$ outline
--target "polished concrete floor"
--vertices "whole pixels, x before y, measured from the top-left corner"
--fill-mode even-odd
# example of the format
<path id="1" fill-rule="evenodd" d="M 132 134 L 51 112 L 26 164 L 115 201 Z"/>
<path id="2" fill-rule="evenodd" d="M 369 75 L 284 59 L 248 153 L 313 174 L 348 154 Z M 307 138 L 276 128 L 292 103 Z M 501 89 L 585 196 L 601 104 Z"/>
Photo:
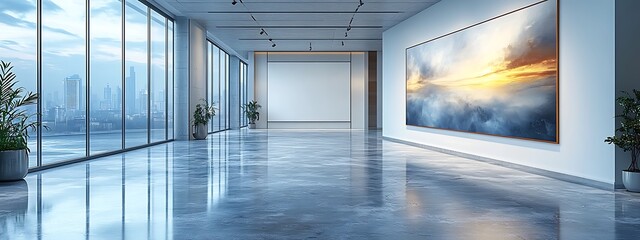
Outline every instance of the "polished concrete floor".
<path id="1" fill-rule="evenodd" d="M 0 239 L 576 239 L 640 239 L 640 195 L 623 191 L 606 191 L 547 178 L 506 168 L 382 140 L 379 132 L 347 131 L 257 130 L 243 130 L 210 135 L 207 141 L 176 142 L 32 174 L 22 182 L 0 185 Z"/>

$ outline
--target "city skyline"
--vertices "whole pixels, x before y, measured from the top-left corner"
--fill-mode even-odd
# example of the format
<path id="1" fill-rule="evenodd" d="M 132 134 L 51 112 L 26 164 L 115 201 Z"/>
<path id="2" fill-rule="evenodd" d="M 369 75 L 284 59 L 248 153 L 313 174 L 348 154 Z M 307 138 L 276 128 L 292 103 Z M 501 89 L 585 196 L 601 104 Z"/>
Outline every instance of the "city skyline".
<path id="1" fill-rule="evenodd" d="M 57 91 L 48 94 L 45 98 L 45 108 L 62 107 L 66 110 L 80 110 L 85 109 L 84 103 L 86 102 L 84 93 L 84 89 L 82 84 L 83 80 L 78 74 L 71 74 L 63 80 L 64 86 L 64 93 L 62 102 L 59 100 L 59 96 Z M 93 111 L 102 110 L 121 110 L 122 106 L 120 103 L 122 99 L 122 89 L 120 85 L 115 86 L 116 92 L 112 91 L 111 85 L 107 83 L 103 88 L 103 95 L 91 94 L 92 104 L 90 109 Z M 137 114 L 146 113 L 146 106 L 142 109 L 141 105 L 146 105 L 146 102 L 148 92 L 146 88 L 136 88 L 134 84 L 128 84 L 127 92 L 131 96 L 125 96 L 128 103 L 124 107 L 132 111 L 127 110 L 127 114 Z M 152 106 L 152 110 L 155 110 L 158 103 L 163 103 L 165 91 L 161 90 L 154 93 Z M 135 82 L 135 67 L 130 67 L 130 75 L 126 77 L 127 81 Z"/>
<path id="2" fill-rule="evenodd" d="M 103 87 L 108 85 L 115 89 L 122 88 L 122 62 L 124 61 L 127 69 L 150 69 L 152 74 L 147 77 L 147 71 L 139 71 L 132 86 L 146 86 L 156 72 L 164 72 L 164 46 L 160 55 L 154 53 L 158 47 L 165 45 L 164 39 L 152 38 L 150 50 L 147 45 L 147 34 L 164 36 L 164 29 L 153 26 L 150 32 L 147 31 L 146 6 L 136 1 L 127 2 L 127 8 L 133 17 L 126 17 L 125 38 L 123 39 L 121 19 L 121 1 L 105 0 L 91 0 L 91 26 L 100 31 L 89 31 L 90 47 L 86 47 L 85 10 L 84 1 L 52 0 L 43 2 L 42 7 L 43 16 L 42 35 L 42 94 L 45 104 L 58 105 L 65 96 L 64 79 L 77 74 L 80 79 L 79 85 L 101 86 L 97 88 L 92 87 L 88 95 L 92 97 L 97 96 L 99 101 L 104 100 Z M 36 66 L 37 12 L 35 0 L 5 0 L 0 5 L 4 7 L 0 11 L 0 27 L 13 34 L 0 37 L 0 55 L 4 61 L 12 62 L 20 85 L 29 91 L 36 92 L 37 64 Z M 160 14 L 153 12 L 152 16 L 154 24 L 165 21 Z M 123 59 L 121 48 L 123 40 L 126 44 L 126 54 Z M 147 52 L 152 53 L 152 61 L 147 64 Z M 155 86 L 152 92 L 162 90 L 164 86 Z M 86 61 L 86 52 L 89 52 L 90 65 Z M 132 96 L 137 98 L 137 89 Z M 87 76 L 87 67 L 91 73 Z"/>

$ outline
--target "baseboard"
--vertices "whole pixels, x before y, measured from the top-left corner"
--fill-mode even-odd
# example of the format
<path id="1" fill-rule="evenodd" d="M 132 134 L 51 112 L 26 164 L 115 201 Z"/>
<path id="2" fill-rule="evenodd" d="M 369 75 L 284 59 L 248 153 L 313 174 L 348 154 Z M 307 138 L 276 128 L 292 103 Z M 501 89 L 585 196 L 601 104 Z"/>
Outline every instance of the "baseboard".
<path id="1" fill-rule="evenodd" d="M 573 183 L 605 190 L 614 190 L 619 188 L 618 184 L 611 184 L 607 183 L 584 178 L 537 168 L 513 163 L 503 161 L 471 154 L 427 145 L 383 136 L 383 139 L 389 141 L 412 146 L 434 151 L 469 159 L 487 163 L 504 167 L 529 173 L 547 177 L 567 182 Z"/>

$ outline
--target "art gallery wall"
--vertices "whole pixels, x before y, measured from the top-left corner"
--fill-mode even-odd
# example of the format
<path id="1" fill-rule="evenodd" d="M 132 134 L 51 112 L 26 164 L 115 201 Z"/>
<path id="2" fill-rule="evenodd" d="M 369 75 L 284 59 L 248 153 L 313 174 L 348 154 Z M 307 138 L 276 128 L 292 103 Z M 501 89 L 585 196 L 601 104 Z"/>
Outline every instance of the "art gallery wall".
<path id="1" fill-rule="evenodd" d="M 604 143 L 605 137 L 613 134 L 615 125 L 613 117 L 615 109 L 614 101 L 615 87 L 615 39 L 614 34 L 615 6 L 614 1 L 588 0 L 562 0 L 559 7 L 559 42 L 560 48 L 559 79 L 559 144 L 555 144 L 434 129 L 415 127 L 405 125 L 405 48 L 537 2 L 537 0 L 515 0 L 511 1 L 495 0 L 472 1 L 460 0 L 444 0 L 383 33 L 383 133 L 385 137 L 458 152 L 484 158 L 488 158 L 575 177 L 576 181 L 585 181 L 601 186 L 613 186 L 615 179 L 615 156 L 613 147 Z"/>
<path id="2" fill-rule="evenodd" d="M 260 120 L 256 122 L 257 128 L 286 129 L 298 128 L 327 129 L 364 129 L 367 106 L 366 100 L 367 56 L 365 52 L 321 52 L 317 53 L 285 52 L 256 52 L 253 59 L 254 65 L 254 88 L 255 99 L 263 106 L 260 110 Z"/>

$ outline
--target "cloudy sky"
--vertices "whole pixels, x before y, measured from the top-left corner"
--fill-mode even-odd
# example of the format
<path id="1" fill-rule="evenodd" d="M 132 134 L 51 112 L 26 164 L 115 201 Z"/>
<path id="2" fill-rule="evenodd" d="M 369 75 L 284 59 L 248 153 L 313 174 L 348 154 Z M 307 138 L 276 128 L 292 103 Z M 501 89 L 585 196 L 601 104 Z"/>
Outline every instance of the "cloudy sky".
<path id="1" fill-rule="evenodd" d="M 557 74 L 556 41 L 556 2 L 548 1 L 439 39 L 407 49 L 407 124 L 499 135 L 538 139 L 552 141 L 556 141 L 556 78 Z"/>
<path id="2" fill-rule="evenodd" d="M 63 92 L 63 78 L 78 73 L 85 81 L 86 67 L 85 59 L 86 43 L 86 11 L 85 0 L 43 0 L 42 5 L 43 91 L 42 96 L 46 98 L 57 91 L 61 99 Z M 102 99 L 104 87 L 109 84 L 114 93 L 117 86 L 121 88 L 121 44 L 122 40 L 121 11 L 121 0 L 91 0 L 90 13 L 91 91 L 92 96 Z M 0 59 L 12 62 L 18 78 L 23 86 L 31 90 L 36 90 L 36 0 L 1 0 L 0 5 L 0 27 L 6 34 L 0 35 Z M 126 24 L 126 65 L 136 67 L 137 87 L 139 91 L 146 87 L 146 35 L 147 31 L 146 20 L 146 7 L 137 1 L 128 1 Z M 152 75 L 164 76 L 164 18 L 154 12 L 151 31 L 152 41 Z M 159 91 L 163 86 L 153 87 Z"/>

